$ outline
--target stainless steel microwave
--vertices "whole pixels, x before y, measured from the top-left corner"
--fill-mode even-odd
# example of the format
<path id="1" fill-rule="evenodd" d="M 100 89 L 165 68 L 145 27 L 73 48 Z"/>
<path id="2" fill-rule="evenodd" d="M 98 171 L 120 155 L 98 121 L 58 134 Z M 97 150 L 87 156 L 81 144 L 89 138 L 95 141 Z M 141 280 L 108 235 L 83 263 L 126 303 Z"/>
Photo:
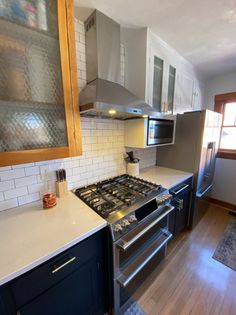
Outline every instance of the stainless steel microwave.
<path id="1" fill-rule="evenodd" d="M 151 146 L 155 146 L 166 145 L 174 144 L 175 130 L 175 116 L 174 115 L 163 118 L 143 118 L 125 121 L 125 146 L 129 147 L 140 148 L 146 148 Z"/>
<path id="2" fill-rule="evenodd" d="M 148 122 L 147 143 L 148 146 L 151 145 L 168 144 L 173 143 L 174 127 L 174 120 L 160 119 L 149 119 Z"/>

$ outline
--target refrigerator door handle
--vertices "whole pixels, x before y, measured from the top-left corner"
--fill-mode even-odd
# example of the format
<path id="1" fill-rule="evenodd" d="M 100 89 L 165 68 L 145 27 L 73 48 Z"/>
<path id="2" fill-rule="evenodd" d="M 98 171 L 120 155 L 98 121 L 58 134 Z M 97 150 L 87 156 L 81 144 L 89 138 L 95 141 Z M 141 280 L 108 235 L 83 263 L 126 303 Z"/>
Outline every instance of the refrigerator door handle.
<path id="1" fill-rule="evenodd" d="M 207 149 L 209 153 L 210 150 L 210 158 L 208 162 L 208 153 L 207 155 L 206 166 L 204 178 L 207 180 L 208 180 L 208 178 L 212 175 L 212 171 L 214 171 L 214 164 L 215 154 L 215 150 L 216 142 L 210 142 L 209 141 Z"/>
<path id="2" fill-rule="evenodd" d="M 212 188 L 213 184 L 209 185 L 203 192 L 201 191 L 196 192 L 196 196 L 200 198 L 211 188 Z"/>

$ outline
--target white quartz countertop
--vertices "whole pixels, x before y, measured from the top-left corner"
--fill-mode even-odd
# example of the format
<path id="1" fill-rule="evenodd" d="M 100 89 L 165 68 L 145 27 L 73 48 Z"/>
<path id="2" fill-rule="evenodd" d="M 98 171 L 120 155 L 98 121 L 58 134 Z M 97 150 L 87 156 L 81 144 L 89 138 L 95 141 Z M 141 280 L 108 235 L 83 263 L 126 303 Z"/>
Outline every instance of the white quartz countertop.
<path id="1" fill-rule="evenodd" d="M 194 175 L 191 173 L 185 172 L 178 170 L 162 167 L 156 166 L 152 166 L 141 170 L 139 177 L 157 184 L 160 184 L 165 188 L 169 189 L 177 185 L 183 181 L 189 178 Z"/>
<path id="2" fill-rule="evenodd" d="M 21 275 L 69 248 L 98 231 L 107 225 L 106 221 L 103 219 L 71 192 L 67 197 L 57 199 L 58 203 L 54 208 L 43 210 L 41 202 L 33 203 L 6 211 L 0 212 L 0 285 L 5 283 Z M 152 182 L 159 184 L 168 189 L 191 177 L 193 174 L 177 170 L 155 166 L 143 169 L 140 173 L 139 177 Z"/>
<path id="3" fill-rule="evenodd" d="M 77 197 L 71 193 L 67 197 L 58 198 L 58 204 L 53 208 L 47 210 L 43 210 L 41 202 L 33 203 L 20 207 L 5 211 L 0 213 L 0 285 L 5 283 L 30 270 L 60 253 L 81 241 L 107 225 L 106 221 L 98 215 Z"/>

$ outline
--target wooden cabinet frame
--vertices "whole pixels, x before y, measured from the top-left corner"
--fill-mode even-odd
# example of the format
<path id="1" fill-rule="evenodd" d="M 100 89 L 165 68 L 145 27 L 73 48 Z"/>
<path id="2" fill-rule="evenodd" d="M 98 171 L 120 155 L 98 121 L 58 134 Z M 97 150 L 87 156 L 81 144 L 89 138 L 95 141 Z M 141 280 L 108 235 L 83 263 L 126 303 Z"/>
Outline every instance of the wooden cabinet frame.
<path id="1" fill-rule="evenodd" d="M 74 19 L 74 0 L 58 0 L 58 17 L 59 39 L 61 60 L 62 76 L 64 95 L 64 100 L 66 120 L 67 130 L 68 146 L 49 148 L 43 148 L 28 150 L 5 152 L 0 152 L 0 167 L 25 163 L 62 158 L 81 155 L 82 154 L 81 131 L 80 124 L 79 101 L 77 75 L 75 40 Z"/>
<path id="2" fill-rule="evenodd" d="M 228 93 L 217 95 L 215 95 L 215 105 L 214 110 L 217 112 L 221 113 L 223 116 L 221 128 L 222 131 L 224 116 L 224 107 L 226 103 L 232 102 L 236 102 L 236 92 L 231 92 L 233 93 Z M 217 158 L 221 158 L 226 159 L 236 160 L 236 150 L 232 150 L 222 149 L 219 148 L 217 154 Z"/>

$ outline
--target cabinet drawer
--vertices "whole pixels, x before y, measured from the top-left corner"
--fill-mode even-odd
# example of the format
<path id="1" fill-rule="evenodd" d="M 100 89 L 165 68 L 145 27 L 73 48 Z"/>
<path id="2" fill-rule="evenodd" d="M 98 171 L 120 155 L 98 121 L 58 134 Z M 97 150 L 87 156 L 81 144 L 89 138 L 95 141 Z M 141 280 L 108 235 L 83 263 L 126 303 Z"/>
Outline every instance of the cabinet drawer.
<path id="1" fill-rule="evenodd" d="M 174 198 L 180 194 L 186 191 L 187 190 L 191 191 L 192 185 L 192 177 L 188 179 L 173 187 L 169 190 L 170 194 L 172 194 Z"/>
<path id="2" fill-rule="evenodd" d="M 95 256 L 101 253 L 102 255 L 101 238 L 101 231 L 68 250 L 45 263 L 33 270 L 11 282 L 11 287 L 17 308 L 21 307 L 23 305 L 43 292 L 53 286 L 66 277 L 79 268 L 84 264 L 90 259 Z"/>

